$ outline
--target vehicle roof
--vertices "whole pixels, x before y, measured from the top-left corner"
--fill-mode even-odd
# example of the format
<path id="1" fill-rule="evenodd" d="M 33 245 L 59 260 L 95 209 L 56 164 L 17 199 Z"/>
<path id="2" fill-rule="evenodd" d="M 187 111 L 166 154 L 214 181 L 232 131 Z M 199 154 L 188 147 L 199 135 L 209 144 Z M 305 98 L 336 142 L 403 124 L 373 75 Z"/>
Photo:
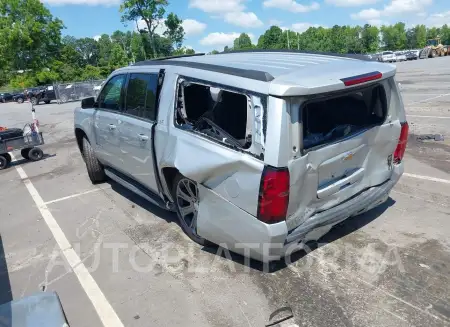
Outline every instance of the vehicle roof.
<path id="1" fill-rule="evenodd" d="M 360 55 L 359 56 L 300 52 L 272 51 L 252 51 L 250 52 L 235 52 L 212 55 L 199 55 L 148 61 L 137 63 L 133 66 L 174 66 L 211 71 L 224 74 L 232 75 L 264 82 L 270 82 L 269 94 L 280 96 L 294 96 L 335 91 L 345 87 L 341 79 L 373 72 L 381 72 L 385 78 L 395 75 L 395 66 L 388 65 L 367 59 L 367 57 Z M 201 80 L 201 72 L 195 75 Z"/>

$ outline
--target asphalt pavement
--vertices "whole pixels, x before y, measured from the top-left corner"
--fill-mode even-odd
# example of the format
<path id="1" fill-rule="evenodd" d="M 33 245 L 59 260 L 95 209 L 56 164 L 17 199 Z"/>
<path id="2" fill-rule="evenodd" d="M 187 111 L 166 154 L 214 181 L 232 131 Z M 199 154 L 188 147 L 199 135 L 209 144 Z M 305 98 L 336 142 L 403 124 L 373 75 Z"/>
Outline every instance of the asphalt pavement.
<path id="1" fill-rule="evenodd" d="M 18 153 L 12 167 L 0 173 L 0 303 L 19 298 L 41 291 L 57 291 L 71 326 L 251 326 L 265 326 L 274 310 L 289 306 L 295 317 L 284 322 L 281 326 L 430 326 L 450 326 L 450 57 L 397 63 L 397 80 L 400 84 L 411 132 L 405 159 L 405 173 L 385 204 L 339 225 L 316 244 L 310 244 L 308 250 L 293 256 L 290 264 L 275 263 L 267 267 L 255 262 L 247 266 L 243 257 L 195 245 L 182 233 L 175 216 L 148 203 L 113 182 L 93 186 L 89 181 L 84 164 L 76 145 L 73 128 L 73 109 L 80 103 L 37 105 L 36 112 L 47 144 L 43 147 L 46 157 L 40 162 L 26 162 Z M 24 104 L 0 104 L 0 126 L 21 127 L 31 120 L 31 106 Z M 418 141 L 417 136 L 425 134 L 442 134 L 445 141 Z"/>

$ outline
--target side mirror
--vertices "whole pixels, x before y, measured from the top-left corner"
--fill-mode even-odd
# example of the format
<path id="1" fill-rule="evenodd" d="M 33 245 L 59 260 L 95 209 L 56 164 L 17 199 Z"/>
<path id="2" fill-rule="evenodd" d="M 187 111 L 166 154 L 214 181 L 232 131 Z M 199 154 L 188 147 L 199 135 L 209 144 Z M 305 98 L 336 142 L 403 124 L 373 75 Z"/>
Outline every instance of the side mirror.
<path id="1" fill-rule="evenodd" d="M 96 107 L 96 104 L 95 97 L 87 97 L 89 98 L 82 99 L 81 104 L 81 108 L 84 109 L 92 108 Z"/>

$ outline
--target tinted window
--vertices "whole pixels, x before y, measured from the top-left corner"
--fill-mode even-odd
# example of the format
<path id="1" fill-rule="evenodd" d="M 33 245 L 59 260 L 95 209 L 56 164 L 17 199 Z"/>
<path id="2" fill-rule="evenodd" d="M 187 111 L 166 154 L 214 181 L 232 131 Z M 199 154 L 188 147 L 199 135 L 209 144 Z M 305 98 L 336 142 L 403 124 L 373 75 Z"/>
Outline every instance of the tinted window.
<path id="1" fill-rule="evenodd" d="M 158 82 L 158 74 L 131 74 L 128 84 L 126 103 L 126 113 L 139 117 L 154 120 L 156 119 L 156 93 Z"/>
<path id="2" fill-rule="evenodd" d="M 121 110 L 121 103 L 120 101 L 122 85 L 123 85 L 125 79 L 125 75 L 117 75 L 110 79 L 103 89 L 101 93 L 98 98 L 99 108 L 114 110 Z"/>

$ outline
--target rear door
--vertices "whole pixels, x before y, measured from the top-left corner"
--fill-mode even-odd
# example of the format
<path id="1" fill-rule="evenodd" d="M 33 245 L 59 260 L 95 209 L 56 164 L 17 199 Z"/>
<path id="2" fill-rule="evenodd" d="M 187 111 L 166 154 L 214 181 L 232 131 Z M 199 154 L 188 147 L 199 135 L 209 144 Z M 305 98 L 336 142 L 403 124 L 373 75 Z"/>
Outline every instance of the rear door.
<path id="1" fill-rule="evenodd" d="M 289 166 L 291 174 L 291 195 L 288 213 L 292 215 L 292 220 L 287 219 L 289 227 L 294 228 L 315 212 L 328 209 L 348 199 L 369 187 L 380 185 L 391 177 L 393 161 L 392 155 L 397 145 L 401 127 L 398 114 L 402 104 L 391 95 L 391 88 L 395 85 L 393 80 L 386 80 L 371 87 L 358 88 L 345 94 L 322 98 L 317 101 L 306 102 L 301 105 L 301 116 L 303 132 L 303 156 L 292 161 Z"/>
<path id="2" fill-rule="evenodd" d="M 130 73 L 126 89 L 125 106 L 124 112 L 120 119 L 119 130 L 119 142 L 120 154 L 124 159 L 124 173 L 156 193 L 158 190 L 155 173 L 153 159 L 153 150 L 152 129 L 155 123 L 157 115 L 156 108 L 157 99 L 156 97 L 158 85 L 158 76 L 159 70 L 147 73 Z"/>
<path id="3" fill-rule="evenodd" d="M 121 155 L 119 147 L 119 132 L 118 130 L 120 114 L 123 107 L 123 88 L 126 78 L 126 74 L 114 75 L 107 83 L 98 97 L 98 107 L 94 115 L 94 128 L 96 147 L 95 149 L 99 159 L 107 165 L 120 170 L 124 169 L 123 158 Z"/>

